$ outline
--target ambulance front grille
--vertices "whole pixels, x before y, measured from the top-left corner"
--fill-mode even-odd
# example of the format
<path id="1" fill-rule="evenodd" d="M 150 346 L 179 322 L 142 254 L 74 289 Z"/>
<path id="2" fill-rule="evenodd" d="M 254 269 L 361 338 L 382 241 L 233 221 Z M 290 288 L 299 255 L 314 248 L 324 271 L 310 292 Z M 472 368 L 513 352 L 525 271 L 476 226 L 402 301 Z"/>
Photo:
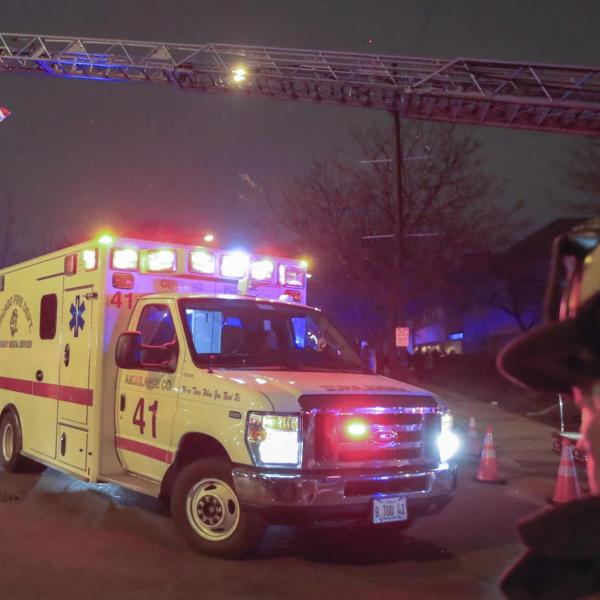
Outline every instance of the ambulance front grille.
<path id="1" fill-rule="evenodd" d="M 351 468 L 409 467 L 439 464 L 439 452 L 436 441 L 440 431 L 440 411 L 434 399 L 427 396 L 373 396 L 318 396 L 304 396 L 300 400 L 303 411 L 304 449 L 304 465 L 308 468 L 334 469 Z M 349 426 L 358 422 L 365 433 L 355 436 L 349 435 Z"/>

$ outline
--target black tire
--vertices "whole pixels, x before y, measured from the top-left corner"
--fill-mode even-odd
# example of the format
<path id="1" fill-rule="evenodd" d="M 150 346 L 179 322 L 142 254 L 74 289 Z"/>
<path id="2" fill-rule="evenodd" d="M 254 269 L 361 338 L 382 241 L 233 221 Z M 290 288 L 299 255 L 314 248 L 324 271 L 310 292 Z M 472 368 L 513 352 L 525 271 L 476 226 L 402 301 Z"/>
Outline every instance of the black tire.
<path id="1" fill-rule="evenodd" d="M 14 412 L 9 411 L 5 413 L 0 422 L 0 464 L 5 471 L 15 473 L 28 471 L 32 462 L 21 455 L 22 443 L 22 438 L 18 420 Z"/>
<path id="2" fill-rule="evenodd" d="M 171 513 L 176 524 L 181 533 L 194 548 L 201 553 L 222 558 L 238 558 L 255 546 L 263 535 L 266 528 L 266 522 L 257 515 L 241 507 L 235 493 L 231 472 L 232 466 L 227 460 L 220 458 L 202 458 L 186 466 L 177 477 L 171 496 Z"/>

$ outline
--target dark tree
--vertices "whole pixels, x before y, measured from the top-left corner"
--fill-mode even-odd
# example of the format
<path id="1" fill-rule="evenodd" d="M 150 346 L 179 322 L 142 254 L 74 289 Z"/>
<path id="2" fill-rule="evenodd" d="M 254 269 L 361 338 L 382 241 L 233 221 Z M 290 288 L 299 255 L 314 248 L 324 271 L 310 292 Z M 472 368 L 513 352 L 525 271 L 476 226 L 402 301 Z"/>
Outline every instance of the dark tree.
<path id="1" fill-rule="evenodd" d="M 244 196 L 264 209 L 261 214 L 261 235 L 271 235 L 276 243 L 287 245 L 315 258 L 312 302 L 328 306 L 357 335 L 371 334 L 381 339 L 391 327 L 391 290 L 394 244 L 393 236 L 396 218 L 393 169 L 394 141 L 388 133 L 378 129 L 354 132 L 353 157 L 342 156 L 330 161 L 315 161 L 304 176 L 294 178 L 276 188 L 253 181 L 250 176 L 244 176 L 250 191 Z M 495 177 L 485 172 L 479 154 L 479 144 L 471 134 L 461 133 L 453 126 L 412 123 L 403 125 L 404 155 L 402 167 L 405 231 L 401 297 L 404 314 L 410 316 L 411 311 L 449 302 L 464 294 L 464 273 L 478 264 L 481 254 L 506 243 L 514 229 L 516 206 L 502 207 L 498 204 L 500 185 Z"/>

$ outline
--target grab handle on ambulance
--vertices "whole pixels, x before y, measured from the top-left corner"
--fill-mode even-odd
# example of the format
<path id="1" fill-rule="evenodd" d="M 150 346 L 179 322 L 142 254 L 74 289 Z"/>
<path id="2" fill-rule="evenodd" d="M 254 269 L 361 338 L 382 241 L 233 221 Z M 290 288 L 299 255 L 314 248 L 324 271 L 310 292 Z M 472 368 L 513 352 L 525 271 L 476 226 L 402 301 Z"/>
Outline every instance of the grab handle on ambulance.
<path id="1" fill-rule="evenodd" d="M 43 380 L 44 376 L 43 371 L 41 370 L 37 370 L 35 376 L 37 381 L 40 382 Z"/>

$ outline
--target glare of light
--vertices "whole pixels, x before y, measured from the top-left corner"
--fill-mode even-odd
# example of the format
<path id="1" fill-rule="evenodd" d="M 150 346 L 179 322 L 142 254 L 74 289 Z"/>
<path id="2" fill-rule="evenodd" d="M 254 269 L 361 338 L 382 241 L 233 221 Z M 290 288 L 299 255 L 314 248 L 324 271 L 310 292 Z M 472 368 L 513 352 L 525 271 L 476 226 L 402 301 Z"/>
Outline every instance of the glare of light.
<path id="1" fill-rule="evenodd" d="M 438 446 L 440 454 L 440 459 L 443 463 L 449 460 L 456 454 L 460 446 L 460 441 L 457 435 L 450 431 L 443 431 L 438 437 Z"/>
<path id="2" fill-rule="evenodd" d="M 266 439 L 261 443 L 259 449 L 261 461 L 266 464 L 295 464 L 298 462 L 299 450 L 298 435 L 296 431 L 271 430 L 267 430 Z"/>
<path id="3" fill-rule="evenodd" d="M 260 281 L 270 280 L 272 279 L 275 266 L 273 261 L 269 259 L 264 259 L 253 262 L 251 268 L 251 275 L 252 279 Z"/>
<path id="4" fill-rule="evenodd" d="M 176 254 L 174 250 L 164 249 L 159 250 L 151 250 L 147 252 L 147 265 L 148 271 L 159 272 L 174 271 L 176 267 Z"/>
<path id="5" fill-rule="evenodd" d="M 365 436 L 368 432 L 368 428 L 365 423 L 359 422 L 354 421 L 347 424 L 346 429 L 348 435 L 354 438 L 361 438 Z"/>
<path id="6" fill-rule="evenodd" d="M 257 384 L 262 385 L 263 385 L 267 383 L 267 380 L 263 378 L 257 377 L 256 376 L 255 380 Z"/>
<path id="7" fill-rule="evenodd" d="M 237 83 L 241 83 L 245 81 L 247 76 L 247 71 L 244 67 L 240 66 L 235 68 L 232 71 L 233 81 Z"/>
<path id="8" fill-rule="evenodd" d="M 105 234 L 100 237 L 98 241 L 101 244 L 105 245 L 109 245 L 113 243 L 113 239 L 112 236 Z"/>
<path id="9" fill-rule="evenodd" d="M 300 266 L 301 266 L 305 269 L 307 269 L 309 265 L 309 261 L 305 259 L 304 259 L 300 261 Z"/>
<path id="10" fill-rule="evenodd" d="M 82 259 L 84 264 L 85 270 L 90 271 L 95 269 L 97 265 L 97 249 L 85 249 L 82 254 Z"/>
<path id="11" fill-rule="evenodd" d="M 250 259 L 249 255 L 243 252 L 234 252 L 221 256 L 220 274 L 225 277 L 237 278 L 241 278 L 246 276 L 248 270 Z"/>
<path id="12" fill-rule="evenodd" d="M 207 233 L 203 238 L 205 242 L 209 243 L 213 242 L 215 238 L 214 234 L 210 233 Z"/>
<path id="13" fill-rule="evenodd" d="M 114 249 L 112 255 L 112 266 L 114 269 L 125 270 L 136 270 L 138 266 L 138 254 L 137 250 L 130 248 L 121 248 L 119 249 Z"/>
<path id="14" fill-rule="evenodd" d="M 232 377 L 231 380 L 240 384 L 245 384 L 246 382 L 245 380 L 240 378 Z"/>
<path id="15" fill-rule="evenodd" d="M 303 268 L 293 267 L 285 265 L 279 265 L 279 284 L 292 287 L 304 287 L 304 281 L 306 273 Z"/>
<path id="16" fill-rule="evenodd" d="M 312 278 L 312 274 L 308 273 L 306 275 L 307 280 L 308 279 Z"/>
<path id="17" fill-rule="evenodd" d="M 190 254 L 190 270 L 194 272 L 206 274 L 215 274 L 216 264 L 216 259 L 214 254 L 205 250 L 193 250 Z"/>

